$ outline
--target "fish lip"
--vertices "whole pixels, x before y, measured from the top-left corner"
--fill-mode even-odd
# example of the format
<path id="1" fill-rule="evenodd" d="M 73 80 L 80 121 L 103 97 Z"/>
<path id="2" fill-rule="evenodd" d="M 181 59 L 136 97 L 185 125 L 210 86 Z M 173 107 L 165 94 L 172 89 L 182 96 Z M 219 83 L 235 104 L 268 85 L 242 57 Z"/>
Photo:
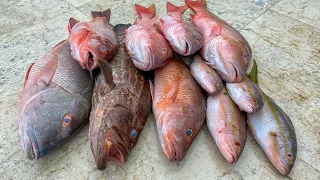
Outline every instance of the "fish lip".
<path id="1" fill-rule="evenodd" d="M 174 161 L 179 162 L 181 161 L 181 153 L 178 145 L 177 142 L 172 133 L 171 132 L 168 138 L 168 140 L 171 146 L 171 150 L 175 151 L 174 152 L 174 156 L 172 156 L 173 154 L 172 152 L 170 157 L 169 158 L 169 159 Z"/>
<path id="2" fill-rule="evenodd" d="M 289 172 L 290 172 L 288 167 L 281 161 L 283 160 L 278 160 L 278 163 L 276 163 L 276 166 L 275 166 L 278 171 L 283 175 L 285 176 L 289 174 Z"/>
<path id="3" fill-rule="evenodd" d="M 249 103 L 250 102 L 242 101 L 243 106 L 241 107 L 244 111 L 245 109 L 245 112 L 250 113 L 255 113 L 256 111 L 256 110 L 255 106 Z"/>
<path id="4" fill-rule="evenodd" d="M 33 159 L 38 160 L 40 157 L 39 149 L 38 147 L 38 143 L 34 133 L 32 130 L 28 130 L 28 132 L 26 134 L 28 138 L 27 148 L 26 151 L 25 150 L 28 159 L 33 160 Z"/>

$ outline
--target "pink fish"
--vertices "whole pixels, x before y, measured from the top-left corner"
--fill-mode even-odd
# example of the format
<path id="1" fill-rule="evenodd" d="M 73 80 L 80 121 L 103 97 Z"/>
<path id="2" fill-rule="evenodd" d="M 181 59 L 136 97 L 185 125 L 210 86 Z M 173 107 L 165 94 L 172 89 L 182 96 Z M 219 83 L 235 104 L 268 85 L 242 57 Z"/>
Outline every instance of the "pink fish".
<path id="1" fill-rule="evenodd" d="M 148 9 L 135 3 L 135 7 L 141 19 L 140 21 L 136 20 L 132 26 L 127 30 L 125 41 L 126 47 L 131 58 L 135 66 L 141 70 L 146 71 L 152 70 L 158 67 L 165 65 L 172 56 L 173 58 L 173 51 L 170 45 L 161 33 L 157 29 L 155 25 L 157 21 L 158 16 L 155 16 L 156 11 L 154 3 Z"/>
<path id="2" fill-rule="evenodd" d="M 186 6 L 182 6 L 178 7 L 168 2 L 167 5 L 167 13 L 168 15 L 161 18 L 161 26 L 159 26 L 159 29 L 163 34 L 170 44 L 174 51 L 181 55 L 186 56 L 193 54 L 199 50 L 200 50 L 203 45 L 203 39 L 201 34 L 198 28 L 191 22 L 183 21 L 182 18 L 182 14 L 189 8 Z"/>
<path id="3" fill-rule="evenodd" d="M 69 21 L 69 25 L 68 29 L 70 34 L 69 40 L 72 53 L 71 53 L 74 58 L 78 61 L 83 69 L 92 70 L 98 67 L 98 59 L 102 59 L 109 60 L 113 57 L 117 50 L 117 42 L 113 28 L 109 23 L 110 17 L 110 10 L 108 10 L 101 12 L 92 11 L 92 15 L 94 19 L 89 22 L 80 22 L 72 18 Z"/>
<path id="4" fill-rule="evenodd" d="M 197 13 L 195 14 L 190 14 L 193 21 L 200 30 L 203 36 L 204 40 L 204 45 L 201 50 L 201 54 L 206 61 L 206 63 L 216 69 L 219 74 L 220 74 L 221 78 L 227 82 L 240 82 L 244 78 L 252 57 L 252 52 L 250 46 L 244 37 L 235 29 L 227 23 L 212 13 L 207 9 L 206 0 L 185 0 L 186 5 L 192 9 Z"/>
<path id="5" fill-rule="evenodd" d="M 190 65 L 190 70 L 192 75 L 198 83 L 205 91 L 211 95 L 213 95 L 220 91 L 222 89 L 223 85 L 222 79 L 220 77 L 215 71 L 214 69 L 206 64 L 205 63 L 202 58 L 199 54 L 198 54 L 194 56 L 193 61 Z"/>

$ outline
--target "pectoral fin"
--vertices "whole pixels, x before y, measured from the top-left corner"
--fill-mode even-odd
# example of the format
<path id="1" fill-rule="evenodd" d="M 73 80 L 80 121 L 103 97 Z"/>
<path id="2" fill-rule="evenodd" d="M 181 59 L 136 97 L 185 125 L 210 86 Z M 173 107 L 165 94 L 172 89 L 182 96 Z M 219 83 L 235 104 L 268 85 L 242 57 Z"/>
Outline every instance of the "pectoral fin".
<path id="1" fill-rule="evenodd" d="M 150 88 L 151 95 L 152 99 L 153 102 L 154 100 L 155 93 L 154 86 L 151 80 L 149 80 Z"/>
<path id="2" fill-rule="evenodd" d="M 43 69 L 40 70 L 40 74 L 38 78 L 38 82 L 41 82 L 47 85 L 49 85 L 53 77 L 58 66 L 58 55 L 56 54 L 50 57 L 50 58 L 45 65 Z"/>
<path id="3" fill-rule="evenodd" d="M 105 83 L 106 83 L 112 86 L 115 86 L 115 83 L 113 82 L 112 69 L 109 64 L 106 60 L 98 58 L 98 63 L 100 67 L 101 74 L 103 75 Z"/>

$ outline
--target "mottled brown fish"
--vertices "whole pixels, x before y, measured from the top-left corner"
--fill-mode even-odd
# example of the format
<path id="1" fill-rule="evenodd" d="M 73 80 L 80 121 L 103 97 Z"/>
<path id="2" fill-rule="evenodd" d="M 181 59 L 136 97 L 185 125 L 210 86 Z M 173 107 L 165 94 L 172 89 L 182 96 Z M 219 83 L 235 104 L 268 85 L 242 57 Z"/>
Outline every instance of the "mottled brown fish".
<path id="1" fill-rule="evenodd" d="M 188 68 L 180 59 L 174 58 L 168 64 L 161 68 L 155 69 L 154 86 L 150 81 L 153 103 L 153 112 L 156 120 L 158 133 L 161 145 L 164 152 L 169 160 L 173 160 L 178 162 L 182 160 L 186 154 L 186 153 L 202 126 L 205 120 L 205 100 L 203 95 L 199 86 L 193 78 Z"/>
<path id="2" fill-rule="evenodd" d="M 28 70 L 26 76 L 23 91 L 21 95 L 21 101 L 18 120 L 20 143 L 22 150 L 29 159 L 38 159 L 44 156 L 51 151 L 68 140 L 73 135 L 88 121 L 91 107 L 91 102 L 93 86 L 93 82 L 90 78 L 89 72 L 82 69 L 78 62 L 71 57 L 70 44 L 66 41 L 62 41 L 41 59 L 33 63 Z"/>
<path id="3" fill-rule="evenodd" d="M 115 26 L 115 30 L 119 45 L 118 53 L 108 62 L 99 59 L 101 73 L 97 78 L 95 83 L 92 104 L 92 109 L 90 117 L 89 137 L 91 145 L 91 149 L 98 169 L 103 169 L 106 167 L 109 160 L 114 159 L 120 161 L 121 163 L 125 163 L 130 150 L 134 147 L 138 140 L 139 135 L 142 130 L 151 109 L 151 102 L 150 87 L 148 81 L 134 65 L 125 47 L 123 40 L 125 37 L 125 30 L 131 26 L 120 24 Z"/>

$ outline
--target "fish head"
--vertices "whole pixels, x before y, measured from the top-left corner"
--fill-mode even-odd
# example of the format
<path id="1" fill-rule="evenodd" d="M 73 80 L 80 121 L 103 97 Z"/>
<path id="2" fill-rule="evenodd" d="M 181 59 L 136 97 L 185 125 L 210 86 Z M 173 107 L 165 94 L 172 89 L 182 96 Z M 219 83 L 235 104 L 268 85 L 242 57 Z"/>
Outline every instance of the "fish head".
<path id="1" fill-rule="evenodd" d="M 195 121 L 189 118 L 198 118 L 191 114 L 187 113 L 184 106 L 180 106 L 169 110 L 162 116 L 160 121 L 163 122 L 162 127 L 160 127 L 159 136 L 163 150 L 169 160 L 174 160 L 172 161 L 180 162 L 184 157 L 192 142 L 198 133 L 201 127 L 202 123 L 199 121 Z"/>
<path id="2" fill-rule="evenodd" d="M 133 25 L 128 29 L 126 39 L 126 45 L 128 52 L 132 59 L 134 64 L 138 69 L 146 71 L 152 70 L 168 58 L 173 56 L 173 52 L 171 48 L 164 38 L 160 33 L 155 30 L 153 32 L 155 33 L 150 34 L 150 32 L 144 28 L 137 28 L 132 26 L 140 26 L 138 25 Z M 134 28 L 136 32 L 132 32 Z"/>
<path id="3" fill-rule="evenodd" d="M 219 56 L 225 67 L 226 73 L 228 77 L 221 76 L 228 82 L 240 82 L 245 76 L 247 70 L 249 66 L 252 56 L 251 48 L 244 43 L 237 41 L 234 40 L 227 37 L 222 37 L 220 42 L 217 47 L 217 51 Z"/>
<path id="4" fill-rule="evenodd" d="M 228 133 L 224 133 L 221 131 L 217 133 L 220 133 L 215 140 L 218 147 L 219 147 L 220 151 L 222 154 L 230 164 L 236 163 L 240 156 L 241 156 L 243 149 L 245 145 L 246 139 L 245 137 L 237 136 L 236 137 L 232 134 Z"/>
<path id="5" fill-rule="evenodd" d="M 135 118 L 135 115 L 126 107 L 118 104 L 111 107 L 102 109 L 90 117 L 90 122 L 94 122 L 95 124 L 91 123 L 89 131 L 91 145 L 91 149 L 98 168 L 99 169 L 105 169 L 109 160 L 116 160 L 123 164 L 126 162 L 127 155 L 132 147 L 137 143 L 138 137 L 143 127 L 143 124 L 131 124 L 128 122 L 135 122 L 131 119 Z"/>
<path id="6" fill-rule="evenodd" d="M 270 146 L 267 149 L 269 158 L 272 163 L 276 168 L 282 175 L 288 175 L 290 172 L 294 164 L 296 158 L 297 152 L 297 146 L 296 137 L 289 137 L 291 136 L 295 136 L 295 134 L 286 134 L 287 138 L 287 139 L 291 139 L 291 141 L 286 141 L 280 140 L 280 138 L 275 133 L 271 132 L 269 132 L 268 136 L 269 136 L 267 140 Z"/>
<path id="7" fill-rule="evenodd" d="M 98 59 L 103 59 L 108 60 L 112 58 L 117 50 L 117 41 L 112 26 L 105 21 L 107 20 L 103 17 L 96 17 L 95 19 L 89 22 L 79 22 L 73 25 L 69 25 L 70 33 L 69 39 L 71 51 L 72 56 L 79 62 L 83 69 L 92 70 L 98 67 Z"/>
<path id="8" fill-rule="evenodd" d="M 19 118 L 19 134 L 21 147 L 23 151 L 29 159 L 39 159 L 66 141 L 88 120 L 89 110 L 90 104 L 78 101 L 82 98 L 77 98 L 64 90 L 59 88 L 55 89 L 48 89 L 39 93 L 31 99 L 29 100 L 20 113 Z"/>

